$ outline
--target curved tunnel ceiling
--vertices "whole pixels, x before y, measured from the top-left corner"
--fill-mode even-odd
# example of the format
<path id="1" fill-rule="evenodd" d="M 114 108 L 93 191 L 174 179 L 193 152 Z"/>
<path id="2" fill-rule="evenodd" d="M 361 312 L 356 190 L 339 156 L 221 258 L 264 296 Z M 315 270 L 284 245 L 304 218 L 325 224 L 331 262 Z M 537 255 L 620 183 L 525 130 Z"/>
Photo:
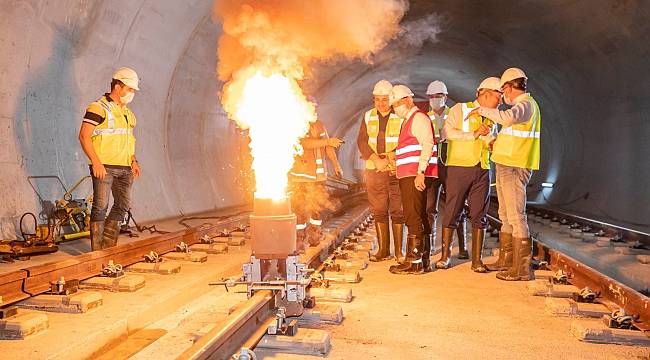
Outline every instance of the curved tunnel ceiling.
<path id="1" fill-rule="evenodd" d="M 140 72 L 143 87 L 132 106 L 138 118 L 137 151 L 145 172 L 134 188 L 134 214 L 142 221 L 199 212 L 244 202 L 248 194 L 246 140 L 224 114 L 217 99 L 220 86 L 216 79 L 216 42 L 222 28 L 211 21 L 211 1 L 120 1 L 112 2 L 3 0 L 0 28 L 0 43 L 6 51 L 0 60 L 0 143 L 5 150 L 0 155 L 0 229 L 5 238 L 15 231 L 16 219 L 23 211 L 38 211 L 40 205 L 25 177 L 32 175 L 59 175 L 68 186 L 88 171 L 76 137 L 85 106 L 106 91 L 113 68 L 129 65 Z M 436 13 L 441 20 L 441 31 L 435 43 L 426 43 L 422 48 L 404 49 L 394 42 L 373 64 L 340 61 L 334 64 L 315 64 L 303 87 L 319 100 L 319 115 L 334 134 L 347 140 L 340 152 L 346 173 L 351 176 L 357 157 L 354 143 L 360 114 L 370 105 L 372 84 L 382 78 L 409 85 L 421 97 L 429 81 L 439 78 L 447 83 L 452 100 L 473 100 L 475 86 L 485 77 L 498 75 L 509 66 L 522 67 L 530 77 L 530 89 L 542 108 L 542 165 L 531 182 L 530 199 L 643 230 L 649 230 L 650 194 L 645 185 L 650 174 L 647 158 L 650 153 L 648 120 L 650 87 L 645 69 L 650 53 L 650 26 L 647 22 L 650 6 L 642 1 L 489 1 L 481 2 L 437 1 L 412 1 L 404 23 Z M 55 198 L 58 189 L 43 181 L 38 186 L 44 198 Z M 555 188 L 541 191 L 541 181 L 555 182 Z"/>

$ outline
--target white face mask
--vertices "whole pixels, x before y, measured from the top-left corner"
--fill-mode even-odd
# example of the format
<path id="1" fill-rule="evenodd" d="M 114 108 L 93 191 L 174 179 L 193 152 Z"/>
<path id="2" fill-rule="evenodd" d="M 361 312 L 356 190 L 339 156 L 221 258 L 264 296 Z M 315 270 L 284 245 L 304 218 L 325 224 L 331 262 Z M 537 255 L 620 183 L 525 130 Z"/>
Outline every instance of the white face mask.
<path id="1" fill-rule="evenodd" d="M 127 104 L 131 102 L 133 100 L 135 92 L 129 92 L 127 95 L 120 97 L 121 102 L 126 105 Z"/>
<path id="2" fill-rule="evenodd" d="M 408 111 L 407 105 L 403 104 L 396 107 L 394 107 L 394 110 L 395 114 L 402 118 L 403 118 L 407 115 Z"/>
<path id="3" fill-rule="evenodd" d="M 444 98 L 430 98 L 429 101 L 431 109 L 432 109 L 436 110 L 441 108 L 444 107 L 445 103 Z"/>

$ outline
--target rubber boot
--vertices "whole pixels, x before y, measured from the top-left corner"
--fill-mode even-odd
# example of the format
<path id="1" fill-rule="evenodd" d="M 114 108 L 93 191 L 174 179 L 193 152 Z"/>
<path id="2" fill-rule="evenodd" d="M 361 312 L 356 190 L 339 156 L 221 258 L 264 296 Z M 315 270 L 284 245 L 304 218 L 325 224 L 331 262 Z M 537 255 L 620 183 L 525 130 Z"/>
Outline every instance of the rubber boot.
<path id="1" fill-rule="evenodd" d="M 94 251 L 101 250 L 102 248 L 104 228 L 104 221 L 91 221 L 90 224 L 90 230 L 91 250 Z"/>
<path id="2" fill-rule="evenodd" d="M 378 249 L 376 254 L 369 257 L 369 261 L 374 262 L 380 262 L 385 260 L 389 256 L 390 250 L 389 248 L 390 244 L 390 240 L 389 223 L 375 223 L 376 232 L 377 232 Z"/>
<path id="3" fill-rule="evenodd" d="M 532 268 L 531 270 L 532 247 L 532 241 L 530 237 L 526 238 L 518 238 L 512 237 L 513 251 L 513 265 L 510 269 L 497 273 L 496 277 L 502 280 L 509 281 L 526 281 L 531 280 Z"/>
<path id="4" fill-rule="evenodd" d="M 404 256 L 402 248 L 403 242 L 404 224 L 398 223 L 393 223 L 392 226 L 393 241 L 395 250 L 395 257 L 398 263 L 404 261 Z M 387 251 L 389 252 L 389 248 Z"/>
<path id="5" fill-rule="evenodd" d="M 458 238 L 459 250 L 458 255 L 458 259 L 468 259 L 469 255 L 467 250 L 466 231 L 466 222 L 463 218 L 456 229 L 456 233 Z"/>
<path id="6" fill-rule="evenodd" d="M 424 243 L 422 257 L 422 263 L 423 271 L 426 272 L 430 272 L 431 270 L 431 261 L 430 259 L 431 255 L 432 239 L 432 235 L 428 234 L 427 234 L 425 235 L 424 236 Z"/>
<path id="7" fill-rule="evenodd" d="M 322 231 L 321 226 L 312 224 L 310 222 L 305 230 L 305 237 L 306 241 L 310 247 L 315 247 L 319 245 L 322 235 Z"/>
<path id="8" fill-rule="evenodd" d="M 499 232 L 499 253 L 498 258 L 496 262 L 491 264 L 485 264 L 486 269 L 489 271 L 499 271 L 506 270 L 512 266 L 513 260 L 512 235 L 511 233 Z"/>
<path id="9" fill-rule="evenodd" d="M 109 219 L 105 222 L 102 247 L 104 249 L 116 246 L 118 240 L 120 229 L 119 225 L 120 221 Z"/>
<path id="10" fill-rule="evenodd" d="M 304 254 L 305 252 L 305 229 L 297 229 L 296 232 L 296 253 L 299 254 Z"/>
<path id="11" fill-rule="evenodd" d="M 409 248 L 404 262 L 400 264 L 391 266 L 388 270 L 394 274 L 404 275 L 409 274 L 422 274 L 424 273 L 422 257 L 423 253 L 423 239 L 419 238 L 415 235 L 408 235 L 407 241 L 411 248 Z"/>
<path id="12" fill-rule="evenodd" d="M 472 257 L 471 268 L 474 272 L 481 273 L 486 273 L 487 271 L 482 261 L 482 253 L 484 241 L 485 233 L 485 229 L 472 228 Z"/>
<path id="13" fill-rule="evenodd" d="M 442 237 L 441 256 L 440 260 L 435 264 L 436 268 L 441 269 L 446 269 L 450 267 L 451 246 L 454 230 L 453 228 L 442 228 Z"/>

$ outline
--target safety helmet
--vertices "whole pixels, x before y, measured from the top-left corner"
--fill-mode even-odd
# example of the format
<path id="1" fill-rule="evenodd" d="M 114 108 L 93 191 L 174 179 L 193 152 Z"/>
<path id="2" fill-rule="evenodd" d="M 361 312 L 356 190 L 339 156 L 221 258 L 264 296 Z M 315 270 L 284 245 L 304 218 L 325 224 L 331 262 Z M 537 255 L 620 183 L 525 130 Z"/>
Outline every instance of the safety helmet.
<path id="1" fill-rule="evenodd" d="M 477 90 L 484 89 L 488 89 L 493 90 L 500 91 L 501 88 L 500 79 L 496 77 L 488 77 L 481 82 L 477 89 Z"/>
<path id="2" fill-rule="evenodd" d="M 504 84 L 515 79 L 522 78 L 526 79 L 527 81 L 527 77 L 525 74 L 521 69 L 512 67 L 514 68 L 509 68 L 505 70 L 500 79 L 500 87 L 503 87 Z"/>
<path id="3" fill-rule="evenodd" d="M 385 96 L 389 95 L 391 90 L 393 86 L 389 81 L 385 80 L 379 80 L 375 85 L 372 94 L 375 95 L 381 96 Z"/>
<path id="4" fill-rule="evenodd" d="M 139 84 L 139 79 L 137 73 L 132 69 L 127 67 L 123 67 L 115 71 L 112 78 L 120 81 L 126 85 L 136 90 L 140 90 L 138 86 Z"/>
<path id="5" fill-rule="evenodd" d="M 427 95 L 431 95 L 441 93 L 447 95 L 448 93 L 445 83 L 439 80 L 435 80 L 428 85 L 426 93 Z"/>
<path id="6" fill-rule="evenodd" d="M 389 95 L 389 101 L 390 105 L 392 105 L 403 98 L 411 96 L 414 96 L 413 92 L 406 86 L 404 85 L 394 85 Z"/>

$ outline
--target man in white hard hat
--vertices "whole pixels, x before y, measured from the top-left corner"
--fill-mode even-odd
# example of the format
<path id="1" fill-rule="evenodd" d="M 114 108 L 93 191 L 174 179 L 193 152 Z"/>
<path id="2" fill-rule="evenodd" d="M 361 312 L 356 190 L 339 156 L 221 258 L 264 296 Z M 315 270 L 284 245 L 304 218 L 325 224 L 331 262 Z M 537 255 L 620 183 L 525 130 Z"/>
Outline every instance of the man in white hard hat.
<path id="1" fill-rule="evenodd" d="M 392 231 L 396 260 L 401 261 L 403 257 L 402 244 L 404 225 L 404 217 L 402 211 L 402 204 L 395 166 L 395 151 L 402 123 L 402 119 L 393 112 L 389 102 L 389 95 L 393 85 L 388 80 L 381 80 L 376 83 L 372 92 L 373 96 L 374 108 L 366 111 L 362 119 L 357 140 L 357 144 L 362 158 L 366 161 L 365 176 L 368 199 L 375 222 L 377 234 L 378 252 L 370 257 L 370 261 L 376 262 L 386 260 L 390 255 L 390 237 L 389 220 L 392 221 Z"/>
<path id="2" fill-rule="evenodd" d="M 501 100 L 500 83 L 499 78 L 489 77 L 482 81 L 477 89 L 475 102 L 458 103 L 452 107 L 441 134 L 448 140 L 446 161 L 447 167 L 447 180 L 446 195 L 442 220 L 442 252 L 440 261 L 435 264 L 438 269 L 446 269 L 450 266 L 451 245 L 454 229 L 459 226 L 461 213 L 467 200 L 469 206 L 469 213 L 472 225 L 472 244 L 471 269 L 476 272 L 483 273 L 487 271 L 482 261 L 482 252 L 486 227 L 490 188 L 490 171 L 489 144 L 494 137 L 488 136 L 495 130 L 495 125 L 489 120 L 475 113 L 468 117 L 472 110 L 480 106 L 493 109 L 497 107 Z"/>
<path id="3" fill-rule="evenodd" d="M 434 180 L 431 188 L 427 193 L 427 213 L 432 220 L 432 243 L 431 247 L 434 248 L 437 240 L 437 221 L 443 205 L 445 196 L 446 169 L 445 162 L 447 141 L 441 131 L 450 110 L 446 103 L 448 99 L 448 92 L 446 84 L 439 80 L 435 80 L 428 85 L 426 92 L 429 99 L 430 110 L 427 114 L 431 119 L 434 124 L 435 134 L 439 149 L 438 174 L 438 178 Z M 463 211 L 456 232 L 458 238 L 459 250 L 458 259 L 468 259 L 469 257 L 466 246 L 465 227 L 466 217 Z"/>
<path id="4" fill-rule="evenodd" d="M 399 182 L 402 199 L 403 210 L 408 230 L 407 251 L 403 264 L 390 266 L 390 272 L 397 274 L 420 274 L 430 270 L 430 244 L 431 224 L 426 212 L 426 193 L 434 178 L 438 177 L 436 140 L 434 134 L 434 126 L 429 117 L 416 106 L 413 101 L 413 94 L 409 88 L 403 85 L 397 85 L 392 88 L 389 98 L 395 112 L 403 121 L 396 150 L 396 171 Z"/>
<path id="5" fill-rule="evenodd" d="M 87 107 L 79 134 L 79 140 L 83 150 L 89 159 L 93 188 L 93 200 L 90 221 L 91 247 L 93 251 L 111 247 L 117 244 L 121 223 L 130 207 L 130 191 L 134 178 L 140 177 L 140 168 L 135 155 L 135 139 L 133 131 L 136 125 L 136 117 L 127 106 L 134 98 L 135 92 L 139 90 L 139 79 L 137 73 L 132 69 L 124 67 L 119 69 L 113 74 L 110 91 Z M 106 216 L 111 191 L 114 198 L 110 213 Z"/>
<path id="6" fill-rule="evenodd" d="M 508 68 L 501 77 L 500 82 L 504 102 L 513 107 L 504 111 L 481 106 L 477 111 L 481 115 L 503 126 L 493 145 L 492 159 L 496 166 L 496 188 L 499 204 L 499 217 L 502 222 L 500 234 L 500 255 L 496 264 L 488 265 L 488 269 L 502 269 L 496 276 L 500 279 L 510 281 L 529 280 L 531 276 L 532 243 L 526 218 L 526 188 L 534 170 L 539 170 L 540 150 L 541 116 L 539 106 L 530 94 L 526 92 L 528 78 L 522 70 L 517 68 Z M 511 245 L 513 255 L 511 264 L 506 256 Z"/>

